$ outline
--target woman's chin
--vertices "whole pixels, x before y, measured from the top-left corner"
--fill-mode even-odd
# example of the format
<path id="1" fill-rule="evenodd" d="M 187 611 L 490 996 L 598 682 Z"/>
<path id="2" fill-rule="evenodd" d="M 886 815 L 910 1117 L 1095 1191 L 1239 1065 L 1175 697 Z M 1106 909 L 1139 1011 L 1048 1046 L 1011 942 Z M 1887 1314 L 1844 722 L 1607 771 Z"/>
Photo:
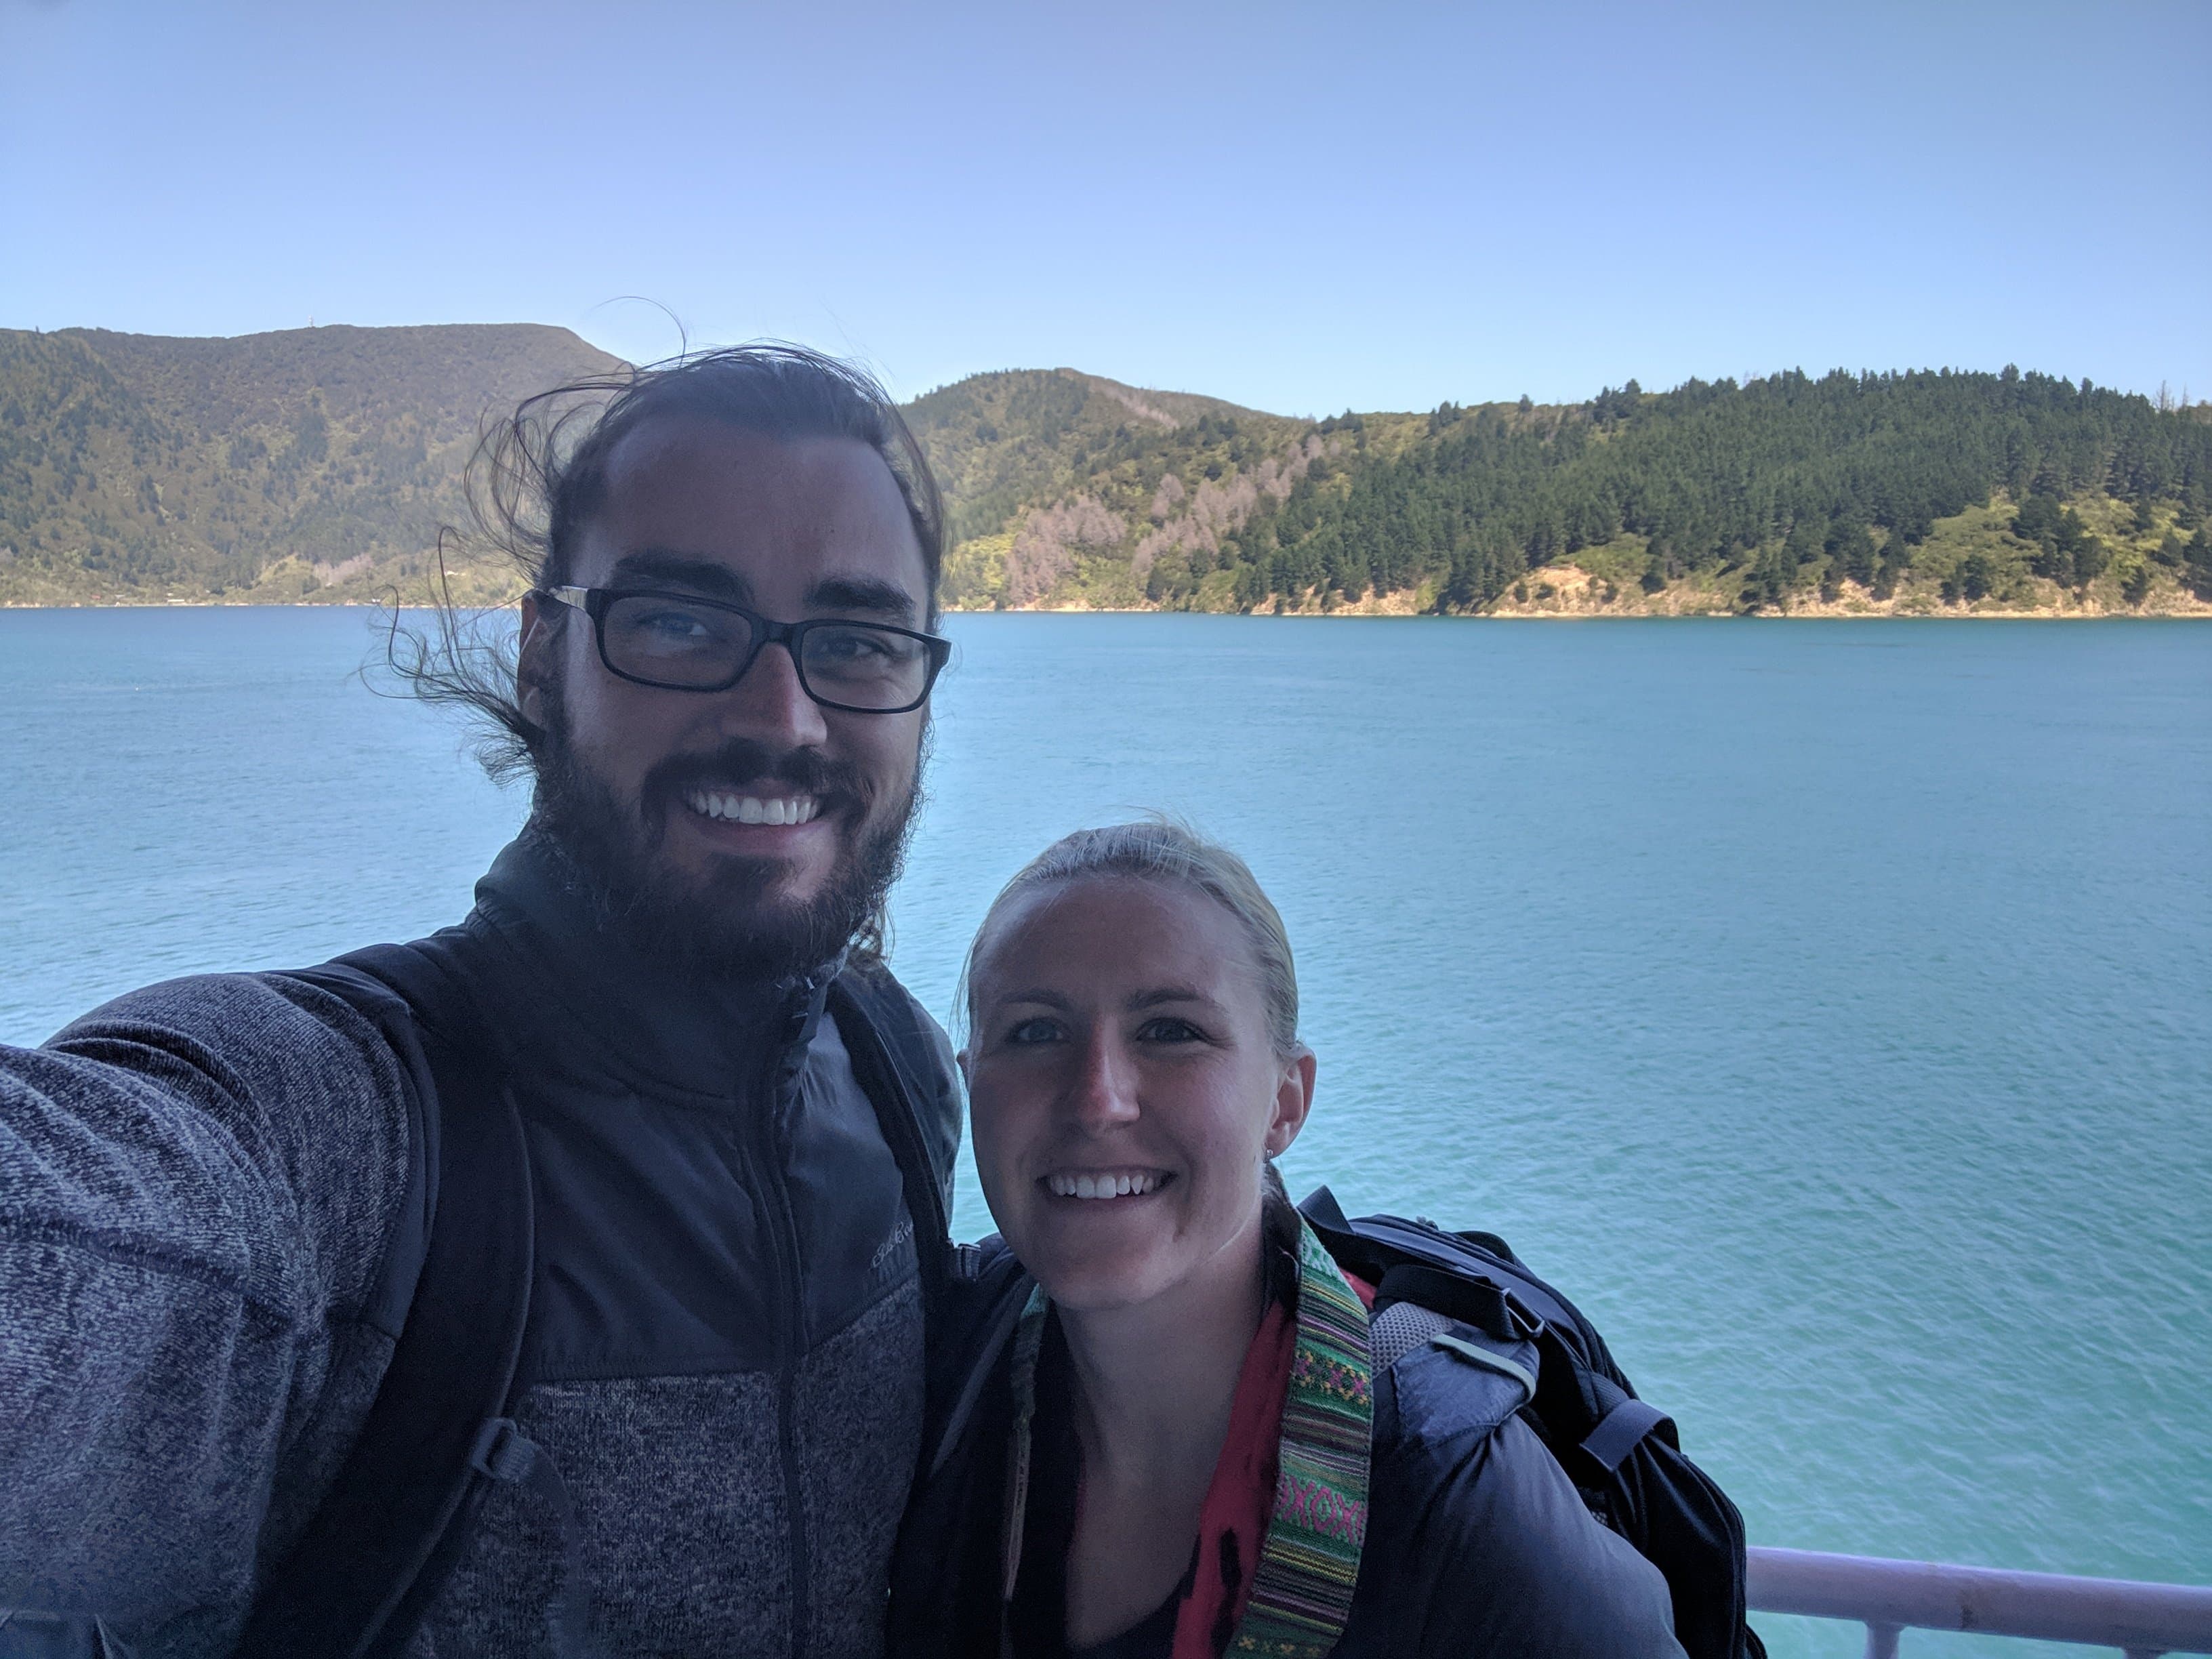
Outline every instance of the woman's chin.
<path id="1" fill-rule="evenodd" d="M 1025 1255 L 1023 1260 L 1054 1303 L 1066 1311 L 1087 1313 L 1121 1310 L 1143 1305 L 1172 1286 L 1173 1276 L 1145 1251 L 1104 1252 L 1093 1244 L 1089 1248 L 1036 1251 L 1036 1263 Z"/>
<path id="2" fill-rule="evenodd" d="M 1110 1202 L 1054 1200 L 1028 1210 L 1005 1234 L 1023 1264 L 1064 1311 L 1094 1313 L 1129 1310 L 1162 1298 L 1180 1299 L 1206 1284 L 1243 1283 L 1256 1268 L 1257 1240 L 1248 1253 L 1237 1246 L 1256 1224 L 1222 1227 L 1218 1234 L 1163 1194 Z"/>
<path id="3" fill-rule="evenodd" d="M 1056 1282 L 1045 1285 L 1048 1296 L 1065 1313 L 1098 1314 L 1123 1311 L 1144 1306 L 1159 1294 L 1161 1287 L 1124 1278 L 1086 1274 L 1072 1277 L 1056 1277 Z"/>

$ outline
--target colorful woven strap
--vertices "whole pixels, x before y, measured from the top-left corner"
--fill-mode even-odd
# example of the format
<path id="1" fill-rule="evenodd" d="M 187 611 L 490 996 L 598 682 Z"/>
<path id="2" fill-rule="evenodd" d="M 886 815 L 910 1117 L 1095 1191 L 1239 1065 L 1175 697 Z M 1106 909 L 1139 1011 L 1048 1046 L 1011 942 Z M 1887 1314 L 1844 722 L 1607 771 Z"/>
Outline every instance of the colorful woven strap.
<path id="1" fill-rule="evenodd" d="M 1373 1401 L 1366 1309 L 1310 1227 L 1301 1220 L 1297 1344 L 1284 1413 L 1275 1505 L 1255 1571 L 1249 1605 L 1227 1652 L 1278 1659 L 1321 1659 L 1334 1649 L 1348 1625 L 1367 1523 Z"/>

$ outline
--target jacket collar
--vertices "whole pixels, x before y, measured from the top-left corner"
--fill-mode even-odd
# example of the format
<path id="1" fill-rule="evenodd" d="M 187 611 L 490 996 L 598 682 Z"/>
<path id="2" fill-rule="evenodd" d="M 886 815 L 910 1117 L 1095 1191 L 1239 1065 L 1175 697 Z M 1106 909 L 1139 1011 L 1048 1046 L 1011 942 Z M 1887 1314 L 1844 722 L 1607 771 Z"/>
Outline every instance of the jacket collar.
<path id="1" fill-rule="evenodd" d="M 588 884 L 564 852 L 539 830 L 527 828 L 500 854 L 477 886 L 468 931 L 490 947 L 501 989 L 528 1045 L 519 1059 L 585 1074 L 611 1075 L 631 1085 L 720 1097 L 751 1092 L 772 1064 L 780 1083 L 801 1066 L 842 957 L 805 975 L 786 981 L 717 977 L 678 969 L 642 954 L 600 917 Z"/>

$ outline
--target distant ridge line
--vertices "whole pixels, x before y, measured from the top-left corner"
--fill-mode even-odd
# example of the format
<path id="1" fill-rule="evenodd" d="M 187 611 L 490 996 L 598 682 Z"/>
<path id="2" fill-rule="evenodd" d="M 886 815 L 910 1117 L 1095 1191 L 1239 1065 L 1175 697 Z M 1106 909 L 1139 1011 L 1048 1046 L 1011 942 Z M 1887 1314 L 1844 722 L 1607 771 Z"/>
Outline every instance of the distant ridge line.
<path id="1" fill-rule="evenodd" d="M 2197 615 L 2212 613 L 2212 414 L 2029 372 L 1783 373 L 1644 392 L 1632 381 L 1577 404 L 1499 403 L 1311 420 L 1271 414 L 1195 393 L 1137 387 L 1066 367 L 974 374 L 904 406 L 946 489 L 951 536 L 944 597 L 953 609 L 1187 610 L 1322 614 Z M 166 337 L 93 328 L 0 331 L 0 604 L 352 602 L 427 595 L 440 526 L 463 523 L 462 471 L 485 418 L 554 385 L 627 367 L 564 329 L 538 323 L 321 325 L 234 337 Z M 511 599 L 514 574 L 460 547 L 448 561 L 453 596 L 468 604 Z"/>

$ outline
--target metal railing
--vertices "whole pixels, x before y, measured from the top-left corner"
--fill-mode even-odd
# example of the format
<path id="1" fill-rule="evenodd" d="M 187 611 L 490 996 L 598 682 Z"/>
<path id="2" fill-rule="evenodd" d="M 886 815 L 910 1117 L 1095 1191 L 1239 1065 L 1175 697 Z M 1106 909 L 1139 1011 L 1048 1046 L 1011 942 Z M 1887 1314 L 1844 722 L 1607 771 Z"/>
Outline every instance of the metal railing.
<path id="1" fill-rule="evenodd" d="M 1901 1632 L 1908 1628 L 1978 1632 L 2120 1649 L 2130 1659 L 2154 1659 L 2161 1654 L 2212 1654 L 2212 1589 L 1895 1560 L 1755 1547 L 1749 1551 L 1748 1601 L 1753 1610 L 1859 1622 L 1867 1627 L 1866 1659 L 1897 1659 Z"/>

